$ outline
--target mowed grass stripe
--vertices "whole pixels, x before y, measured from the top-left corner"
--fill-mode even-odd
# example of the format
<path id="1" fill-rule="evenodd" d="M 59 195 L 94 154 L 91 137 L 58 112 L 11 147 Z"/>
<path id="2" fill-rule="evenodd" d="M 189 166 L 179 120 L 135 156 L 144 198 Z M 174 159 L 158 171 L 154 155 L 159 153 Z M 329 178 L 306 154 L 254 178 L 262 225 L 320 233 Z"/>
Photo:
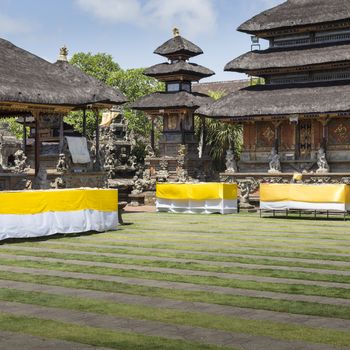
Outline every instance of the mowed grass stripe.
<path id="1" fill-rule="evenodd" d="M 190 232 L 182 237 L 178 236 L 165 235 L 154 233 L 150 233 L 147 235 L 138 234 L 138 235 L 113 234 L 113 236 L 107 237 L 99 237 L 99 241 L 104 242 L 118 243 L 119 242 L 137 242 L 144 243 L 155 242 L 171 244 L 181 243 L 184 244 L 193 244 L 191 245 L 202 244 L 206 241 L 212 243 L 213 246 L 238 246 L 257 247 L 255 246 L 263 247 L 267 245 L 274 247 L 281 247 L 286 246 L 298 248 L 298 247 L 309 246 L 320 249 L 328 248 L 333 249 L 338 249 L 342 250 L 348 248 L 347 252 L 350 252 L 350 242 L 319 241 L 315 240 L 305 241 L 307 240 L 286 240 L 282 238 L 278 239 L 267 238 L 263 238 L 255 236 L 246 238 L 241 236 L 236 239 L 219 239 L 215 237 L 192 237 Z M 81 241 L 90 241 L 90 238 L 86 237 L 78 239 Z M 257 243 L 251 242 L 255 240 L 259 240 Z M 62 241 L 66 240 L 64 237 Z"/>
<path id="2" fill-rule="evenodd" d="M 349 249 L 320 248 L 308 247 L 301 247 L 303 246 L 296 247 L 289 245 L 283 246 L 283 251 L 281 246 L 275 247 L 268 245 L 243 245 L 237 244 L 232 246 L 226 245 L 222 245 L 220 246 L 200 243 L 189 245 L 191 244 L 167 243 L 158 243 L 140 242 L 119 241 L 103 240 L 95 236 L 95 237 L 88 239 L 78 238 L 73 241 L 77 243 L 101 244 L 105 245 L 107 244 L 111 247 L 140 247 L 152 249 L 153 248 L 161 249 L 182 250 L 186 250 L 208 252 L 228 253 L 232 252 L 251 251 L 264 252 L 265 255 L 267 251 L 276 252 L 280 252 L 280 254 L 288 254 L 300 253 L 305 255 L 310 254 L 320 255 L 321 254 L 327 254 L 334 257 L 338 256 L 342 259 L 349 259 L 343 261 L 350 261 L 350 256 Z M 59 242 L 70 243 L 69 239 L 62 238 Z"/>
<path id="3" fill-rule="evenodd" d="M 348 332 L 350 329 L 350 320 L 306 315 L 296 315 L 288 313 L 252 309 L 223 305 L 194 302 L 178 301 L 173 299 L 145 296 L 125 294 L 126 293 L 107 292 L 84 289 L 67 288 L 60 286 L 54 286 L 25 282 L 21 282 L 5 280 L 0 280 L 0 288 L 31 292 L 37 292 L 58 295 L 68 297 L 83 298 L 99 300 L 120 304 L 125 304 L 138 305 L 166 309 L 172 309 L 182 311 L 200 313 L 253 320 L 270 321 L 277 323 L 290 323 L 299 325 L 302 324 L 309 327 L 315 328 L 326 328 Z"/>
<path id="4" fill-rule="evenodd" d="M 296 260 L 282 260 L 277 258 L 248 256 L 236 256 L 226 257 L 222 256 L 198 254 L 169 252 L 149 251 L 126 250 L 109 248 L 110 246 L 94 247 L 64 244 L 58 244 L 56 245 L 41 243 L 39 247 L 38 244 L 9 246 L 0 247 L 0 252 L 12 253 L 14 251 L 40 251 L 54 253 L 54 252 L 66 254 L 80 254 L 90 256 L 98 255 L 113 258 L 141 259 L 160 260 L 164 259 L 168 260 L 175 259 L 182 263 L 191 262 L 208 263 L 219 266 L 230 266 L 230 263 L 261 265 L 265 265 L 277 267 L 291 267 L 310 268 L 323 270 L 346 271 L 350 271 L 350 262 L 331 262 L 317 261 L 313 262 L 309 260 L 300 261 Z"/>
<path id="5" fill-rule="evenodd" d="M 94 266 L 87 266 L 76 264 L 71 264 L 59 261 L 51 262 L 42 261 L 42 259 L 38 259 L 39 261 L 22 260 L 0 259 L 0 263 L 3 267 L 3 269 L 7 266 L 19 267 L 43 270 L 43 275 L 45 270 L 49 271 L 81 273 L 101 276 L 114 276 L 124 278 L 135 278 L 145 280 L 172 282 L 177 282 L 209 286 L 251 290 L 304 295 L 337 298 L 350 299 L 350 289 L 335 287 L 325 287 L 306 280 L 303 285 L 301 280 L 287 281 L 291 283 L 278 283 L 276 279 L 272 282 L 223 278 L 212 276 L 186 275 L 182 273 L 165 273 L 132 269 L 122 269 Z"/>
<path id="6" fill-rule="evenodd" d="M 192 271 L 200 271 L 230 274 L 234 273 L 245 274 L 245 270 L 252 271 L 266 271 L 271 264 L 265 265 L 257 265 L 254 260 L 250 260 L 249 263 L 214 263 L 206 261 L 159 258 L 155 258 L 144 256 L 111 256 L 97 255 L 97 253 L 84 254 L 83 252 L 78 252 L 70 250 L 66 250 L 62 251 L 53 249 L 49 250 L 32 248 L 27 250 L 5 249 L 0 249 L 0 258 L 11 258 L 12 256 L 22 260 L 23 256 L 32 258 L 40 257 L 74 261 L 78 260 L 84 263 L 89 262 L 112 264 L 116 264 L 116 268 L 124 267 L 124 265 L 133 265 L 129 267 L 135 270 L 135 266 L 148 267 L 152 267 L 164 269 L 180 269 Z M 309 273 L 318 275 L 327 276 L 331 275 L 336 276 L 340 276 L 341 278 L 348 277 L 350 282 L 350 272 L 345 269 L 327 269 L 323 269 L 300 267 L 294 267 L 286 265 L 282 266 L 275 265 L 273 271 L 287 271 L 289 274 L 293 272 Z"/>
<path id="7" fill-rule="evenodd" d="M 307 260 L 319 260 L 326 264 L 329 262 L 334 263 L 340 262 L 345 264 L 350 263 L 350 254 L 346 255 L 345 254 L 335 255 L 322 252 L 322 254 L 298 252 L 286 252 L 279 250 L 260 250 L 248 249 L 231 250 L 223 252 L 209 249 L 205 250 L 198 249 L 196 250 L 191 250 L 190 247 L 185 247 L 189 249 L 152 248 L 148 246 L 147 247 L 131 245 L 133 246 L 125 245 L 106 245 L 102 243 L 98 243 L 94 244 L 68 241 L 62 242 L 59 240 L 52 240 L 48 241 L 43 241 L 32 243 L 28 242 L 24 243 L 19 243 L 15 245 L 19 247 L 23 246 L 34 247 L 47 247 L 52 248 L 60 246 L 80 250 L 90 249 L 97 252 L 100 250 L 112 253 L 129 254 L 141 254 L 148 253 L 157 256 L 167 256 L 167 254 L 171 254 L 175 257 L 191 256 L 195 257 L 202 256 L 207 256 L 211 259 L 218 261 L 230 261 L 231 258 L 242 257 L 247 256 L 248 258 L 289 259 L 292 261 L 300 259 Z"/>
<path id="8" fill-rule="evenodd" d="M 133 350 L 137 349 L 148 350 L 193 350 L 223 350 L 227 348 L 210 345 L 187 342 L 182 341 L 151 336 L 145 336 L 133 333 L 120 332 L 113 330 L 83 326 L 72 323 L 67 323 L 32 317 L 18 316 L 8 314 L 0 313 L 0 329 L 7 331 L 22 333 L 43 337 L 49 339 L 58 339 L 96 346 L 114 349 Z"/>
<path id="9" fill-rule="evenodd" d="M 92 279 L 87 276 L 85 278 L 68 276 L 55 276 L 42 274 L 35 273 L 32 271 L 27 273 L 12 271 L 5 272 L 0 270 L 0 278 L 4 280 L 24 282 L 54 286 L 61 286 L 69 288 L 84 289 L 106 292 L 165 298 L 189 302 L 200 302 L 221 305 L 279 312 L 286 312 L 296 314 L 318 316 L 332 318 L 337 318 L 350 319 L 350 305 L 338 304 L 338 299 L 336 299 L 337 305 L 331 304 L 329 298 L 321 304 L 319 298 L 315 301 L 283 300 L 283 296 L 274 298 L 264 297 L 264 293 L 259 293 L 259 297 L 223 293 L 219 290 L 211 291 L 207 291 L 185 290 L 175 286 L 167 287 L 123 283 L 119 282 Z"/>
<path id="10" fill-rule="evenodd" d="M 0 300 L 56 308 L 88 312 L 104 315 L 159 322 L 178 325 L 184 325 L 219 330 L 236 333 L 242 333 L 257 336 L 271 337 L 275 339 L 286 340 L 299 340 L 307 342 L 327 344 L 333 346 L 350 346 L 350 332 L 339 331 L 323 328 L 319 328 L 273 322 L 266 323 L 265 321 L 251 320 L 246 320 L 241 318 L 213 315 L 195 312 L 187 312 L 169 309 L 162 309 L 154 307 L 115 303 L 85 298 L 67 297 L 53 294 L 36 292 L 29 292 L 10 289 L 0 289 Z"/>

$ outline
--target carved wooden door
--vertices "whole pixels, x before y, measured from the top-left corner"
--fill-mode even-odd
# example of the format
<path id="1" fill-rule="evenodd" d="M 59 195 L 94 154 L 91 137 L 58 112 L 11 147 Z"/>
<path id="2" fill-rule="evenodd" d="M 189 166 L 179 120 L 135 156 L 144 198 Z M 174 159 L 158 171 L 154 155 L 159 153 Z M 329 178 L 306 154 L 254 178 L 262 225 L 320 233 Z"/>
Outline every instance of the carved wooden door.
<path id="1" fill-rule="evenodd" d="M 303 160 L 307 160 L 311 158 L 312 138 L 312 125 L 311 121 L 303 120 L 301 121 L 300 121 L 298 125 L 297 136 L 297 159 Z"/>

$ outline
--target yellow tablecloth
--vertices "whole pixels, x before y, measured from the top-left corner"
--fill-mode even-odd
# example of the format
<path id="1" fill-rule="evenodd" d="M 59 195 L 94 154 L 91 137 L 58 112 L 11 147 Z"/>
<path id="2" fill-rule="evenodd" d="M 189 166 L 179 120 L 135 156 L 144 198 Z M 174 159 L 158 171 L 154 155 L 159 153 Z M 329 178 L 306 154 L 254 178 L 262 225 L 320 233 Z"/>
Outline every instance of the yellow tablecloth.
<path id="1" fill-rule="evenodd" d="M 237 184 L 209 183 L 187 184 L 171 183 L 167 183 L 165 184 L 157 184 L 156 189 L 156 206 L 158 211 L 162 211 L 180 213 L 201 213 L 206 214 L 215 213 L 228 214 L 237 212 Z"/>
<path id="2" fill-rule="evenodd" d="M 218 199 L 222 199 L 233 200 L 237 199 L 237 184 L 211 183 L 185 184 L 168 183 L 166 184 L 157 184 L 156 189 L 156 197 L 164 199 L 187 200 L 199 200 Z"/>
<path id="3" fill-rule="evenodd" d="M 57 233 L 70 233 L 92 231 L 104 231 L 112 229 L 116 229 L 118 222 L 118 190 L 102 189 L 80 188 L 81 189 L 26 191 L 0 192 L 0 240 L 11 238 L 37 237 L 51 235 Z"/>
<path id="4" fill-rule="evenodd" d="M 304 184 L 260 184 L 260 200 L 265 202 L 288 201 L 319 203 L 350 203 L 350 185 L 336 184 L 308 185 Z"/>

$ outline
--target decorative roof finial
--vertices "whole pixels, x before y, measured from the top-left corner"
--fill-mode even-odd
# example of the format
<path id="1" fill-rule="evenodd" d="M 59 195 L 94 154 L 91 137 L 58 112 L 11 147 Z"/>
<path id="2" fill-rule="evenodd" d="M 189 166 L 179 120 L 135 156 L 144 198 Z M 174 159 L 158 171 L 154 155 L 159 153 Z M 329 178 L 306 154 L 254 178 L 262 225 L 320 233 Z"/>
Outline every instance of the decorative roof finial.
<path id="1" fill-rule="evenodd" d="M 180 36 L 180 32 L 178 28 L 175 27 L 173 30 L 173 36 L 175 37 Z"/>
<path id="2" fill-rule="evenodd" d="M 58 59 L 58 61 L 64 61 L 68 62 L 68 57 L 67 59 L 68 54 L 68 50 L 65 44 L 61 49 L 60 47 L 60 53 Z"/>

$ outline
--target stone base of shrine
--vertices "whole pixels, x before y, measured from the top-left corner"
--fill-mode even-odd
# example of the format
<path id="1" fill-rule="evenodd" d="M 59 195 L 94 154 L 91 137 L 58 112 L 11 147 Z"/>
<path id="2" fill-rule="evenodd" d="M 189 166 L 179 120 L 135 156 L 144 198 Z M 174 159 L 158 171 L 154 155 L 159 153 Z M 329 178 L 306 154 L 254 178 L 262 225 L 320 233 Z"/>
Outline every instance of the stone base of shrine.
<path id="1" fill-rule="evenodd" d="M 11 190 L 23 190 L 26 188 L 27 180 L 27 174 L 16 174 L 12 172 L 1 172 L 0 175 L 0 191 Z"/>

